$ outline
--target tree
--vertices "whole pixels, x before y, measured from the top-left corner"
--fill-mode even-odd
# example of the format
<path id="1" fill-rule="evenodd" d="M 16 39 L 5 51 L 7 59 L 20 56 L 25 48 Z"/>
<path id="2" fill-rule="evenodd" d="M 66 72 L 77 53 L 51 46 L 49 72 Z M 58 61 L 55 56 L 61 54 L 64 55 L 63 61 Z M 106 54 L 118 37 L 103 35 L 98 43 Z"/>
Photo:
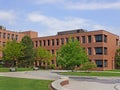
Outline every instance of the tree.
<path id="1" fill-rule="evenodd" d="M 23 56 L 23 55 L 22 51 L 24 47 L 19 43 L 14 40 L 12 41 L 8 41 L 3 49 L 3 60 L 10 60 L 10 61 L 12 64 L 12 66 L 17 66 L 17 65 L 19 58 L 19 57 Z"/>
<path id="2" fill-rule="evenodd" d="M 120 47 L 116 52 L 116 58 L 115 56 L 116 61 L 116 65 L 118 69 L 120 66 Z"/>
<path id="3" fill-rule="evenodd" d="M 20 64 L 21 62 L 20 66 L 27 67 L 29 67 L 33 65 L 34 58 L 34 54 L 33 45 L 34 47 L 32 40 L 29 36 L 24 36 L 21 41 L 21 43 L 25 48 L 23 49 L 23 53 L 24 55 L 20 58 L 21 60 Z"/>
<path id="4" fill-rule="evenodd" d="M 57 57 L 57 64 L 61 66 L 63 67 L 61 68 L 70 69 L 74 69 L 75 66 L 81 66 L 79 65 L 83 64 L 88 61 L 88 57 L 85 51 L 80 45 L 79 41 L 76 40 L 72 41 L 71 38 L 67 44 L 62 46 L 60 50 L 58 50 Z"/>
<path id="5" fill-rule="evenodd" d="M 42 62 L 46 63 L 50 63 L 50 61 L 52 57 L 51 53 L 49 51 L 42 47 L 37 47 L 39 48 L 36 48 L 35 60 L 41 62 L 42 64 Z"/>
<path id="6" fill-rule="evenodd" d="M 97 67 L 95 63 L 93 62 L 88 62 L 84 63 L 81 69 L 84 70 L 91 70 Z"/>

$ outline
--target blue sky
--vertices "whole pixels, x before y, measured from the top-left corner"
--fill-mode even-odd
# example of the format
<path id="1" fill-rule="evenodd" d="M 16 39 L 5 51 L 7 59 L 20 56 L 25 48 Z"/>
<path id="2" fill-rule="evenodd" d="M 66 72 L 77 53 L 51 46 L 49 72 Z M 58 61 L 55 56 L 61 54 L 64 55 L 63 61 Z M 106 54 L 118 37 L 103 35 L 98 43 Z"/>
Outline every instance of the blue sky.
<path id="1" fill-rule="evenodd" d="M 106 30 L 115 34 L 120 35 L 120 0 L 0 0 L 0 25 L 1 25 L 5 26 L 8 30 L 19 31 L 33 30 L 39 32 L 39 36 L 55 35 L 58 31 L 63 31 L 77 29 L 85 29 L 89 31 L 97 30 L 102 29 Z"/>

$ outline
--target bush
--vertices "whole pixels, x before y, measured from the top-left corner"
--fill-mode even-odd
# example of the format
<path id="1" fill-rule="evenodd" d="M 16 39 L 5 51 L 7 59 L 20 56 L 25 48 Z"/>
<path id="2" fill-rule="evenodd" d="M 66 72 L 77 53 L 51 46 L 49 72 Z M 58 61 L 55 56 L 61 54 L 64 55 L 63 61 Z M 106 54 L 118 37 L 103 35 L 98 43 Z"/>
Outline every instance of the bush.
<path id="1" fill-rule="evenodd" d="M 95 63 L 93 62 L 87 62 L 84 64 L 83 65 L 81 69 L 84 70 L 91 70 L 97 67 Z"/>

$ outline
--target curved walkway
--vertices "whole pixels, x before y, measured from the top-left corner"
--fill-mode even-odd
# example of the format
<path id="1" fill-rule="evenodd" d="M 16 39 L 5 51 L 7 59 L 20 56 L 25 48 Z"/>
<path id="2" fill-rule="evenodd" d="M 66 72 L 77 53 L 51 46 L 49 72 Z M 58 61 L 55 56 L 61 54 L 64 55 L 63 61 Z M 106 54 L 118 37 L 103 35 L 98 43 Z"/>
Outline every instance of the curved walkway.
<path id="1" fill-rule="evenodd" d="M 70 80 L 69 78 L 70 82 L 69 80 L 70 83 L 69 84 L 64 86 L 64 88 L 68 89 L 69 90 L 120 90 L 120 77 L 111 77 L 113 78 L 109 77 L 85 77 L 73 76 L 69 76 Z M 1 76 L 16 77 L 23 78 L 40 79 L 50 80 L 54 80 L 58 79 L 64 75 L 58 75 L 57 72 L 66 72 L 63 70 L 40 70 L 38 71 L 33 71 L 17 72 L 10 72 L 0 73 L 0 77 Z"/>

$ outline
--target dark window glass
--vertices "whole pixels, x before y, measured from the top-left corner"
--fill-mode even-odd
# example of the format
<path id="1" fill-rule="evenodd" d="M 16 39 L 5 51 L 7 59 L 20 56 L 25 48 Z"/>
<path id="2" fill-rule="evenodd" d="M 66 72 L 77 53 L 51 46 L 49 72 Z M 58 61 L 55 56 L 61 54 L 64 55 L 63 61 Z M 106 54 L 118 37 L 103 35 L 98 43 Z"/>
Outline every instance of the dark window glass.
<path id="1" fill-rule="evenodd" d="M 14 40 L 14 34 L 12 34 L 12 40 Z"/>
<path id="2" fill-rule="evenodd" d="M 79 41 L 80 41 L 80 39 L 77 35 L 76 39 Z"/>
<path id="3" fill-rule="evenodd" d="M 48 46 L 50 46 L 50 40 L 48 40 Z"/>
<path id="4" fill-rule="evenodd" d="M 35 42 L 36 47 L 38 47 L 38 41 Z"/>
<path id="5" fill-rule="evenodd" d="M 6 33 L 3 33 L 3 38 L 6 38 Z"/>
<path id="6" fill-rule="evenodd" d="M 103 48 L 101 47 L 95 47 L 96 56 L 97 55 L 102 55 L 103 53 Z"/>
<path id="7" fill-rule="evenodd" d="M 64 42 L 64 38 L 61 38 L 61 43 L 63 46 Z"/>
<path id="8" fill-rule="evenodd" d="M 10 39 L 10 34 L 8 34 L 7 37 L 7 39 Z"/>
<path id="9" fill-rule="evenodd" d="M 51 60 L 52 64 L 54 64 L 54 60 Z"/>
<path id="10" fill-rule="evenodd" d="M 91 49 L 92 48 L 88 48 L 88 55 L 91 55 L 92 54 Z"/>
<path id="11" fill-rule="evenodd" d="M 96 42 L 102 42 L 102 34 L 98 35 L 95 35 L 95 38 Z"/>
<path id="12" fill-rule="evenodd" d="M 54 46 L 54 39 L 52 39 L 52 46 Z"/>
<path id="13" fill-rule="evenodd" d="M 104 55 L 107 55 L 107 47 L 104 47 Z"/>
<path id="14" fill-rule="evenodd" d="M 104 35 L 104 42 L 107 42 L 107 35 Z"/>
<path id="15" fill-rule="evenodd" d="M 67 39 L 69 38 L 66 38 L 66 42 L 67 44 L 69 40 Z"/>
<path id="16" fill-rule="evenodd" d="M 44 39 L 43 41 L 44 47 L 46 45 L 46 41 Z"/>
<path id="17" fill-rule="evenodd" d="M 42 45 L 42 41 L 40 39 L 39 43 L 41 47 Z"/>
<path id="18" fill-rule="evenodd" d="M 88 36 L 88 43 L 91 43 L 91 36 Z"/>
<path id="19" fill-rule="evenodd" d="M 16 40 L 18 40 L 18 35 L 16 35 Z"/>
<path id="20" fill-rule="evenodd" d="M 103 67 L 103 60 L 95 60 L 97 67 Z"/>
<path id="21" fill-rule="evenodd" d="M 104 67 L 108 67 L 108 60 L 104 60 Z"/>
<path id="22" fill-rule="evenodd" d="M 56 39 L 56 44 L 59 45 L 59 39 Z"/>
<path id="23" fill-rule="evenodd" d="M 82 36 L 82 43 L 85 43 L 85 36 Z"/>

